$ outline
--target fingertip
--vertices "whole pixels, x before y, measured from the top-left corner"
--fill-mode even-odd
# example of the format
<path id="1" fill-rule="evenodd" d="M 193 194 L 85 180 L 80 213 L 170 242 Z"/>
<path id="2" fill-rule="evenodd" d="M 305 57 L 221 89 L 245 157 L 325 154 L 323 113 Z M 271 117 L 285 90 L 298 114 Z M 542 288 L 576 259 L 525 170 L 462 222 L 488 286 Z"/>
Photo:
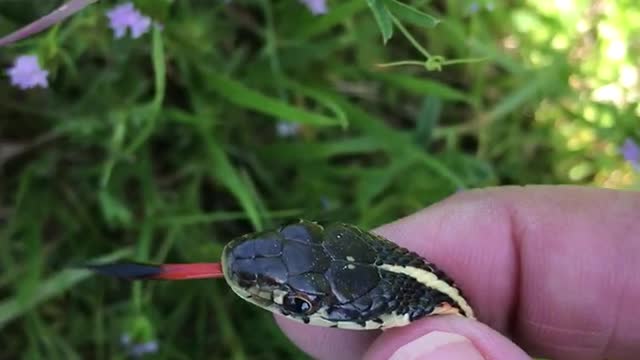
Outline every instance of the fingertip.
<path id="1" fill-rule="evenodd" d="M 376 339 L 365 354 L 364 359 L 369 360 L 377 360 L 398 358 L 409 359 L 468 359 L 527 360 L 532 359 L 525 352 L 504 336 L 482 323 L 458 316 L 439 316 L 418 321 L 408 327 L 389 329 Z"/>
<path id="2" fill-rule="evenodd" d="M 303 324 L 278 315 L 274 315 L 276 322 L 289 339 L 301 349 L 315 359 L 332 359 L 341 360 L 360 359 L 375 338 L 381 332 L 377 331 L 357 331 L 322 327 Z"/>
<path id="3" fill-rule="evenodd" d="M 514 292 L 517 287 L 517 253 L 513 240 L 513 228 L 509 211 L 495 189 L 469 191 L 455 194 L 441 202 L 374 230 L 375 232 L 420 255 L 452 278 L 475 310 L 480 320 L 500 330 L 508 328 L 511 311 L 514 305 Z"/>

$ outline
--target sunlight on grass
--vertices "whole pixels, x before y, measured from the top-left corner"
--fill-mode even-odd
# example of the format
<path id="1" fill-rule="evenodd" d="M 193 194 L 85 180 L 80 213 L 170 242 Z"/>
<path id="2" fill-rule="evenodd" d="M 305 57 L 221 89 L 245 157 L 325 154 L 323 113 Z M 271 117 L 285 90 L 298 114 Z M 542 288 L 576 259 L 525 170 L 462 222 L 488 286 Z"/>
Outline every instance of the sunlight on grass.
<path id="1" fill-rule="evenodd" d="M 551 33 L 538 19 L 520 15 L 513 16 L 516 26 L 523 31 L 531 32 L 531 38 L 541 42 L 549 42 L 556 50 L 566 49 L 570 56 L 573 71 L 569 78 L 569 84 L 574 92 L 563 98 L 561 102 L 546 102 L 538 109 L 536 118 L 542 124 L 552 123 L 561 139 L 555 142 L 559 152 L 573 152 L 560 169 L 569 181 L 580 183 L 588 181 L 596 185 L 614 188 L 627 188 L 634 185 L 635 171 L 621 158 L 618 148 L 625 138 L 613 136 L 611 130 L 621 127 L 640 128 L 636 114 L 629 114 L 629 107 L 637 106 L 640 93 L 638 89 L 637 50 L 631 54 L 630 41 L 637 32 L 632 25 L 640 19 L 638 11 L 627 8 L 624 4 L 609 2 L 600 2 L 596 5 L 583 1 L 556 1 L 552 7 L 532 0 L 529 4 L 536 9 L 537 13 L 544 14 L 564 26 Z M 539 66 L 543 61 L 536 51 L 529 56 L 532 63 Z"/>

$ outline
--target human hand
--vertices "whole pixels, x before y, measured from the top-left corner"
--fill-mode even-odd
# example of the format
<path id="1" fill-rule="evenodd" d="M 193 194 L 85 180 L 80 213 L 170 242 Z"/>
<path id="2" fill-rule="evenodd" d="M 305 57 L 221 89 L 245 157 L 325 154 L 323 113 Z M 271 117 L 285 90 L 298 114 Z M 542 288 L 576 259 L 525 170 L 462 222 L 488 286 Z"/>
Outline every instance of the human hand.
<path id="1" fill-rule="evenodd" d="M 518 360 L 538 356 L 554 359 L 578 360 L 603 359 L 638 359 L 640 355 L 640 193 L 562 186 L 537 186 L 522 188 L 510 187 L 464 192 L 422 211 L 379 228 L 376 232 L 401 245 L 418 253 L 437 265 L 455 279 L 478 315 L 480 322 L 453 315 L 427 317 L 407 326 L 383 331 L 354 331 L 307 326 L 276 315 L 276 320 L 287 335 L 303 350 L 318 359 L 387 359 L 395 355 L 394 359 L 473 359 Z"/>

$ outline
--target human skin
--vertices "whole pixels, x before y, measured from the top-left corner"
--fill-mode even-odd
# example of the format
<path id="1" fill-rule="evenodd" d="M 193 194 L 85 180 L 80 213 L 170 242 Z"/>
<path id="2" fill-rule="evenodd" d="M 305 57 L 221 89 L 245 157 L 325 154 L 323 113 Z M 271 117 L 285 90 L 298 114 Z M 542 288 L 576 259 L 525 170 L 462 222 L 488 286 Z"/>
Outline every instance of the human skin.
<path id="1" fill-rule="evenodd" d="M 378 331 L 355 331 L 309 326 L 276 315 L 277 322 L 294 343 L 316 359 L 387 359 L 400 347 L 423 335 L 438 331 L 465 336 L 485 359 L 508 360 L 526 359 L 532 356 L 566 360 L 617 359 L 638 359 L 640 355 L 640 193 L 570 186 L 531 186 L 495 188 L 462 192 L 417 213 L 381 227 L 374 231 L 403 246 L 416 252 L 437 265 L 455 279 L 476 311 L 479 322 L 453 315 L 427 317 L 404 327 Z"/>

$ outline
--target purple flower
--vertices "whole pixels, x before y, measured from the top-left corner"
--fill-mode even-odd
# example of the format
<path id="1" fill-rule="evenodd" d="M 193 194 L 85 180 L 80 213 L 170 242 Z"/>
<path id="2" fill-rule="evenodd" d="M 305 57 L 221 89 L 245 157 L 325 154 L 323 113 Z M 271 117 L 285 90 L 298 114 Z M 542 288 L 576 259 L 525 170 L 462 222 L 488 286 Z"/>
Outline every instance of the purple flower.
<path id="1" fill-rule="evenodd" d="M 156 340 L 153 340 L 143 343 L 136 344 L 130 347 L 129 352 L 130 356 L 138 358 L 144 356 L 144 355 L 158 352 L 158 344 Z"/>
<path id="2" fill-rule="evenodd" d="M 276 132 L 279 137 L 291 137 L 295 136 L 300 132 L 301 128 L 300 124 L 292 122 L 281 121 L 276 124 Z"/>
<path id="3" fill-rule="evenodd" d="M 328 10 L 326 2 L 326 0 L 300 0 L 301 2 L 307 6 L 313 15 L 318 15 L 325 14 Z"/>
<path id="4" fill-rule="evenodd" d="M 120 342 L 123 347 L 127 347 L 131 344 L 132 340 L 130 335 L 126 333 L 120 335 Z"/>
<path id="5" fill-rule="evenodd" d="M 157 340 L 150 340 L 146 342 L 138 343 L 133 341 L 132 337 L 127 333 L 121 334 L 120 340 L 121 346 L 127 351 L 128 355 L 135 358 L 139 358 L 145 355 L 158 352 L 159 346 Z"/>
<path id="6" fill-rule="evenodd" d="M 622 156 L 633 165 L 636 169 L 640 169 L 640 146 L 636 143 L 630 138 L 627 138 L 623 145 L 620 149 Z"/>
<path id="7" fill-rule="evenodd" d="M 40 86 L 44 88 L 48 87 L 48 80 L 47 82 L 48 71 L 42 69 L 39 65 L 37 56 L 31 55 L 23 55 L 16 58 L 12 67 L 6 71 L 11 80 L 11 84 L 18 87 L 23 90 Z"/>
<path id="8" fill-rule="evenodd" d="M 137 38 L 149 31 L 150 27 L 152 24 L 150 17 L 142 15 L 136 8 L 135 10 L 133 3 L 129 2 L 115 7 L 110 10 L 106 14 L 110 22 L 109 26 L 113 29 L 115 38 L 121 38 L 125 36 L 127 28 L 129 29 L 133 38 Z"/>

